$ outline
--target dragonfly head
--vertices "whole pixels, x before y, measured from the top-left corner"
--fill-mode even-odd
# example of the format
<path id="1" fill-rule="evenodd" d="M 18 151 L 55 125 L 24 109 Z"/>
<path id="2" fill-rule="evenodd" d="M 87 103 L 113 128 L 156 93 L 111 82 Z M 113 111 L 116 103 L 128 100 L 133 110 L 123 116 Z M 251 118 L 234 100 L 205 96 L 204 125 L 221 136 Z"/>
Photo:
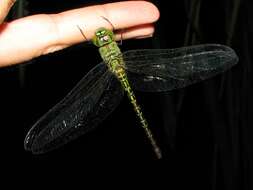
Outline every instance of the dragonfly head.
<path id="1" fill-rule="evenodd" d="M 114 41 L 114 35 L 112 31 L 108 29 L 104 28 L 100 28 L 96 30 L 95 35 L 92 40 L 93 44 L 99 47 L 101 47 L 110 43 Z"/>

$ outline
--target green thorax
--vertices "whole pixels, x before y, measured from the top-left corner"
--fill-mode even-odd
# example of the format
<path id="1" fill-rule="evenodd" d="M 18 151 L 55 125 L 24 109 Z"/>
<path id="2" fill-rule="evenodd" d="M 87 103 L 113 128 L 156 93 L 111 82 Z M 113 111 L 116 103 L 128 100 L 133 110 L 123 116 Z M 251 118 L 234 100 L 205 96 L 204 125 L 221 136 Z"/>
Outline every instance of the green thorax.
<path id="1" fill-rule="evenodd" d="M 103 60 L 108 66 L 110 70 L 114 73 L 120 68 L 122 68 L 123 64 L 122 54 L 115 40 L 115 37 L 113 32 L 112 31 L 105 28 L 100 28 L 96 30 L 95 35 L 92 40 L 93 44 L 99 47 L 99 52 Z"/>

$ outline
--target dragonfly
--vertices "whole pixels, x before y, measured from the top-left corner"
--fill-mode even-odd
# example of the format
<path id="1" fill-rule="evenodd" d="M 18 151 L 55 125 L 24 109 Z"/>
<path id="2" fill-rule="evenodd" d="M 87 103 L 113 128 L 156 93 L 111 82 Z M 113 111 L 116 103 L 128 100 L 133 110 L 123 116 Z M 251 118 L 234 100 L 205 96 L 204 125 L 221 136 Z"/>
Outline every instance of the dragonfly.
<path id="1" fill-rule="evenodd" d="M 102 27 L 96 30 L 92 42 L 98 48 L 103 61 L 88 72 L 68 94 L 57 104 L 38 120 L 32 127 L 27 134 L 24 141 L 24 149 L 35 154 L 41 154 L 55 149 L 93 130 L 108 117 L 120 103 L 125 92 L 130 101 L 143 129 L 153 148 L 155 154 L 158 159 L 162 158 L 162 153 L 149 126 L 147 121 L 135 96 L 134 90 L 148 92 L 165 92 L 185 87 L 192 84 L 212 77 L 229 69 L 238 62 L 238 58 L 233 49 L 227 46 L 219 44 L 204 44 L 184 47 L 173 49 L 144 49 L 130 50 L 122 53 L 116 41 L 113 31 Z"/>

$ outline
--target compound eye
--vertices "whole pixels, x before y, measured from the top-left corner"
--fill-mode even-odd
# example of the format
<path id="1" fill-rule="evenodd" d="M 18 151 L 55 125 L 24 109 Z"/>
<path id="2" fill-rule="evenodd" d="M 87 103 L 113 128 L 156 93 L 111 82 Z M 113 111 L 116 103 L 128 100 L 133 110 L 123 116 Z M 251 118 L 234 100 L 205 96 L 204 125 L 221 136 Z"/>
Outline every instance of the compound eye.
<path id="1" fill-rule="evenodd" d="M 108 41 L 109 40 L 109 36 L 107 35 L 103 37 L 103 41 Z"/>
<path id="2" fill-rule="evenodd" d="M 108 42 L 110 38 L 109 37 L 107 34 L 106 36 L 103 36 L 99 39 L 103 42 Z"/>
<path id="3" fill-rule="evenodd" d="M 101 32 L 99 31 L 95 34 L 98 36 L 102 35 L 101 34 Z"/>

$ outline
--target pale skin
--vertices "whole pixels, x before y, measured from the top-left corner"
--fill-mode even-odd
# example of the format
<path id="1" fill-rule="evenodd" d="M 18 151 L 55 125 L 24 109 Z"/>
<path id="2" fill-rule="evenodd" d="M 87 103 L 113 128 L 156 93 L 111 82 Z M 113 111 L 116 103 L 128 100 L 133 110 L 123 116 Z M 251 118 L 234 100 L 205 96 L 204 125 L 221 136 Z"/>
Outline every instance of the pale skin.
<path id="1" fill-rule="evenodd" d="M 8 66 L 24 62 L 40 56 L 60 50 L 75 44 L 83 42 L 92 38 L 96 29 L 100 27 L 113 28 L 103 17 L 107 18 L 113 25 L 115 30 L 120 30 L 116 35 L 117 40 L 123 39 L 138 38 L 143 38 L 152 36 L 154 29 L 153 23 L 157 21 L 159 17 L 159 11 L 154 5 L 149 2 L 143 1 L 129 1 L 106 4 L 75 9 L 56 14 L 43 14 L 30 16 L 16 20 L 7 23 L 3 21 L 13 4 L 15 0 L 0 0 L 0 67 Z M 86 40 L 82 35 L 77 26 L 80 27 L 85 35 Z"/>

